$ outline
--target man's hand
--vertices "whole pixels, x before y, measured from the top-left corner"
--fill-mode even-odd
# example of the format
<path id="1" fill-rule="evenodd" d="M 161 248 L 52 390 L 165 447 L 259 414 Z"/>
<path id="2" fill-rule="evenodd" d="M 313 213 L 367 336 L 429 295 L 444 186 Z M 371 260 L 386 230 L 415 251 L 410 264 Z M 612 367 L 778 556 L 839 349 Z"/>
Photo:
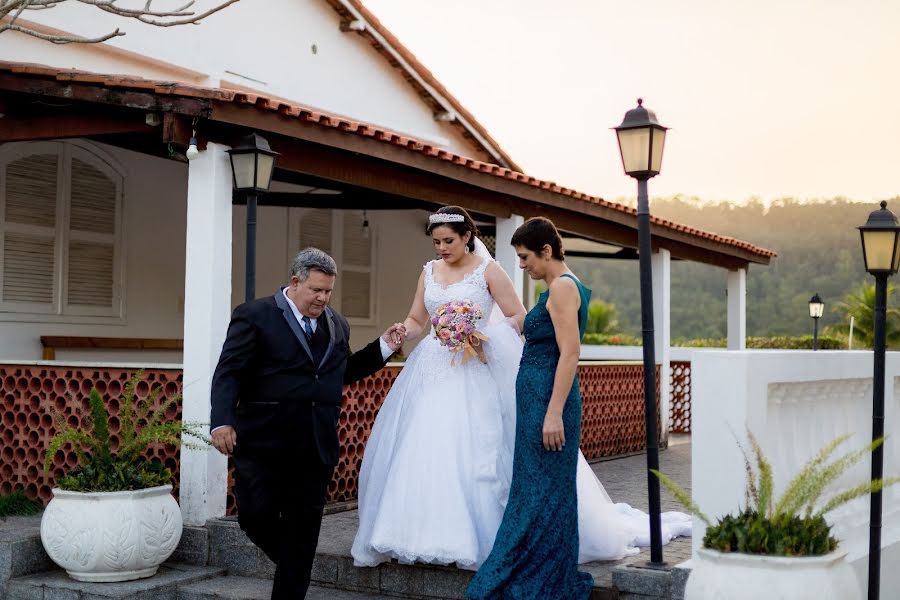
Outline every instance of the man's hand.
<path id="1" fill-rule="evenodd" d="M 236 433 L 233 427 L 229 426 L 222 426 L 215 429 L 211 434 L 211 443 L 219 452 L 227 456 L 232 455 L 236 442 Z"/>
<path id="2" fill-rule="evenodd" d="M 407 331 L 403 323 L 395 323 L 386 330 L 382 336 L 384 341 L 393 352 L 399 351 L 402 347 L 407 335 Z"/>

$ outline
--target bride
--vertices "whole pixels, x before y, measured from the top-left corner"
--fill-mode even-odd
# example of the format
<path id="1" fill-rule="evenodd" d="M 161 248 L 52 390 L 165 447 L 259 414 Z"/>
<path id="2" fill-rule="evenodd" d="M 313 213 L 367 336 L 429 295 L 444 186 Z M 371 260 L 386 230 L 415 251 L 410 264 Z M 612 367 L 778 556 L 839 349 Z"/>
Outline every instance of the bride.
<path id="1" fill-rule="evenodd" d="M 419 279 L 415 298 L 404 324 L 409 339 L 431 331 L 433 316 L 441 306 L 453 301 L 470 301 L 479 306 L 484 316 L 476 325 L 485 340 L 478 355 L 470 359 L 450 351 L 433 333 L 421 341 L 411 353 L 378 414 L 364 454 L 359 482 L 359 528 L 351 550 L 356 566 L 373 566 L 394 558 L 402 562 L 451 563 L 475 571 L 490 553 L 505 507 L 511 476 L 515 430 L 515 382 L 523 345 L 518 333 L 526 312 L 509 278 L 477 238 L 477 228 L 468 213 L 460 207 L 447 206 L 430 216 L 427 230 L 441 259 L 426 264 Z M 624 504 L 613 504 L 579 451 L 577 482 L 580 548 L 578 561 L 613 560 L 638 551 L 636 546 L 650 544 L 647 515 Z M 663 540 L 690 533 L 690 518 L 680 513 L 663 515 Z"/>

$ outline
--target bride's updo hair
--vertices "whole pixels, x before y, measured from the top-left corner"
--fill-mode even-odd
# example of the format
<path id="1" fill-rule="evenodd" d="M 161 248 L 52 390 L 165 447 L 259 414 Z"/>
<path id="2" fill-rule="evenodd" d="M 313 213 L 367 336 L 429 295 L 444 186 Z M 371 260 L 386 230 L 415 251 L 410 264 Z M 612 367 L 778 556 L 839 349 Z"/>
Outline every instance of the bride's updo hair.
<path id="1" fill-rule="evenodd" d="M 480 233 L 469 213 L 463 208 L 458 206 L 451 205 L 445 206 L 436 211 L 435 215 L 460 215 L 463 219 L 446 222 L 436 221 L 430 219 L 425 231 L 427 235 L 431 235 L 433 230 L 440 226 L 445 226 L 450 228 L 462 238 L 466 232 L 472 232 L 467 245 L 470 252 L 474 252 L 475 248 L 475 239 Z"/>
<path id="2" fill-rule="evenodd" d="M 552 221 L 544 217 L 532 217 L 515 230 L 510 242 L 511 245 L 524 247 L 536 254 L 540 254 L 546 244 L 550 246 L 552 258 L 560 261 L 564 261 L 564 255 L 561 236 Z"/>

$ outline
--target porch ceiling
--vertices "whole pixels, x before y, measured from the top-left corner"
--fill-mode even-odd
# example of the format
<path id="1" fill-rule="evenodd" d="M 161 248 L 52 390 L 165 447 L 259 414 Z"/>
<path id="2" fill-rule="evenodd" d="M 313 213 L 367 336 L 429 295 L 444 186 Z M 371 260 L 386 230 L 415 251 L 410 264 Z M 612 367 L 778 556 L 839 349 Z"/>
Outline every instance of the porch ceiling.
<path id="1" fill-rule="evenodd" d="M 484 214 L 503 218 L 514 214 L 551 217 L 560 229 L 588 239 L 629 248 L 637 248 L 636 210 L 495 165 L 463 157 L 387 131 L 240 92 L 39 66 L 0 61 L 0 141 L 86 137 L 171 158 L 171 148 L 184 149 L 195 126 L 202 148 L 208 140 L 230 145 L 251 129 L 264 132 L 274 150 L 280 152 L 279 171 L 329 182 L 324 187 L 344 186 L 365 192 L 365 196 L 401 207 L 408 202 L 421 208 L 454 203 Z M 746 242 L 652 217 L 653 246 L 669 249 L 673 257 L 735 269 L 752 263 L 767 264 L 775 253 Z"/>

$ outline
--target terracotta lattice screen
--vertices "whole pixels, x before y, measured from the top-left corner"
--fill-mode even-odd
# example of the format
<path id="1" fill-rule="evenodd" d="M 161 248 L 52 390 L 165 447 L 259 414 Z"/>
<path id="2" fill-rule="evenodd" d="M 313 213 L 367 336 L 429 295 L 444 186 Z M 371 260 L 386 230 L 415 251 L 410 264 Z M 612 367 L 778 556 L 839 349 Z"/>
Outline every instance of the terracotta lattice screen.
<path id="1" fill-rule="evenodd" d="M 670 387 L 671 391 L 670 402 L 670 432 L 691 434 L 691 363 L 687 361 L 671 361 L 670 366 Z"/>
<path id="2" fill-rule="evenodd" d="M 58 452 L 49 474 L 43 474 L 44 449 L 55 432 L 53 413 L 61 414 L 72 426 L 80 426 L 86 413 L 88 393 L 95 386 L 107 402 L 110 414 L 110 431 L 115 449 L 119 433 L 118 400 L 126 383 L 136 371 L 131 369 L 14 365 L 0 365 L 0 495 L 23 487 L 29 496 L 48 502 L 56 478 L 77 463 L 74 451 Z M 580 365 L 579 374 L 583 400 L 582 450 L 588 459 L 639 451 L 644 447 L 643 423 L 642 370 L 640 365 Z M 387 367 L 375 375 L 345 388 L 344 407 L 339 423 L 341 457 L 329 489 L 328 502 L 352 501 L 357 495 L 358 476 L 365 446 L 378 411 L 399 371 L 400 367 Z M 166 398 L 182 392 L 182 374 L 180 370 L 147 369 L 136 391 L 139 398 L 143 398 L 160 386 Z M 160 458 L 177 475 L 179 463 L 178 449 L 158 446 L 148 451 L 148 456 Z M 230 464 L 228 514 L 234 514 L 236 509 L 231 491 L 232 480 Z M 176 406 L 167 416 L 171 419 L 181 418 L 181 406 Z"/>
<path id="3" fill-rule="evenodd" d="M 643 367 L 639 364 L 612 364 L 608 365 L 581 365 L 578 370 L 582 401 L 582 433 L 581 448 L 586 460 L 640 451 L 646 446 L 643 387 Z M 657 366 L 657 412 L 659 393 L 659 370 Z"/>
<path id="4" fill-rule="evenodd" d="M 53 414 L 61 415 L 73 428 L 81 426 L 88 412 L 88 395 L 93 386 L 106 400 L 110 418 L 109 426 L 113 448 L 117 448 L 119 429 L 119 399 L 126 384 L 136 371 L 128 369 L 0 365 L 0 380 L 3 384 L 0 423 L 0 493 L 7 493 L 18 486 L 24 488 L 29 496 L 48 501 L 55 481 L 63 472 L 77 464 L 77 457 L 72 450 L 57 453 L 49 474 L 43 472 L 44 449 L 56 431 Z M 135 390 L 138 398 L 146 398 L 154 388 L 160 387 L 165 398 L 180 393 L 182 384 L 182 370 L 148 370 Z M 160 458 L 176 474 L 178 467 L 178 449 L 155 446 L 150 449 L 147 456 Z M 181 418 L 179 405 L 168 412 L 168 419 Z"/>

